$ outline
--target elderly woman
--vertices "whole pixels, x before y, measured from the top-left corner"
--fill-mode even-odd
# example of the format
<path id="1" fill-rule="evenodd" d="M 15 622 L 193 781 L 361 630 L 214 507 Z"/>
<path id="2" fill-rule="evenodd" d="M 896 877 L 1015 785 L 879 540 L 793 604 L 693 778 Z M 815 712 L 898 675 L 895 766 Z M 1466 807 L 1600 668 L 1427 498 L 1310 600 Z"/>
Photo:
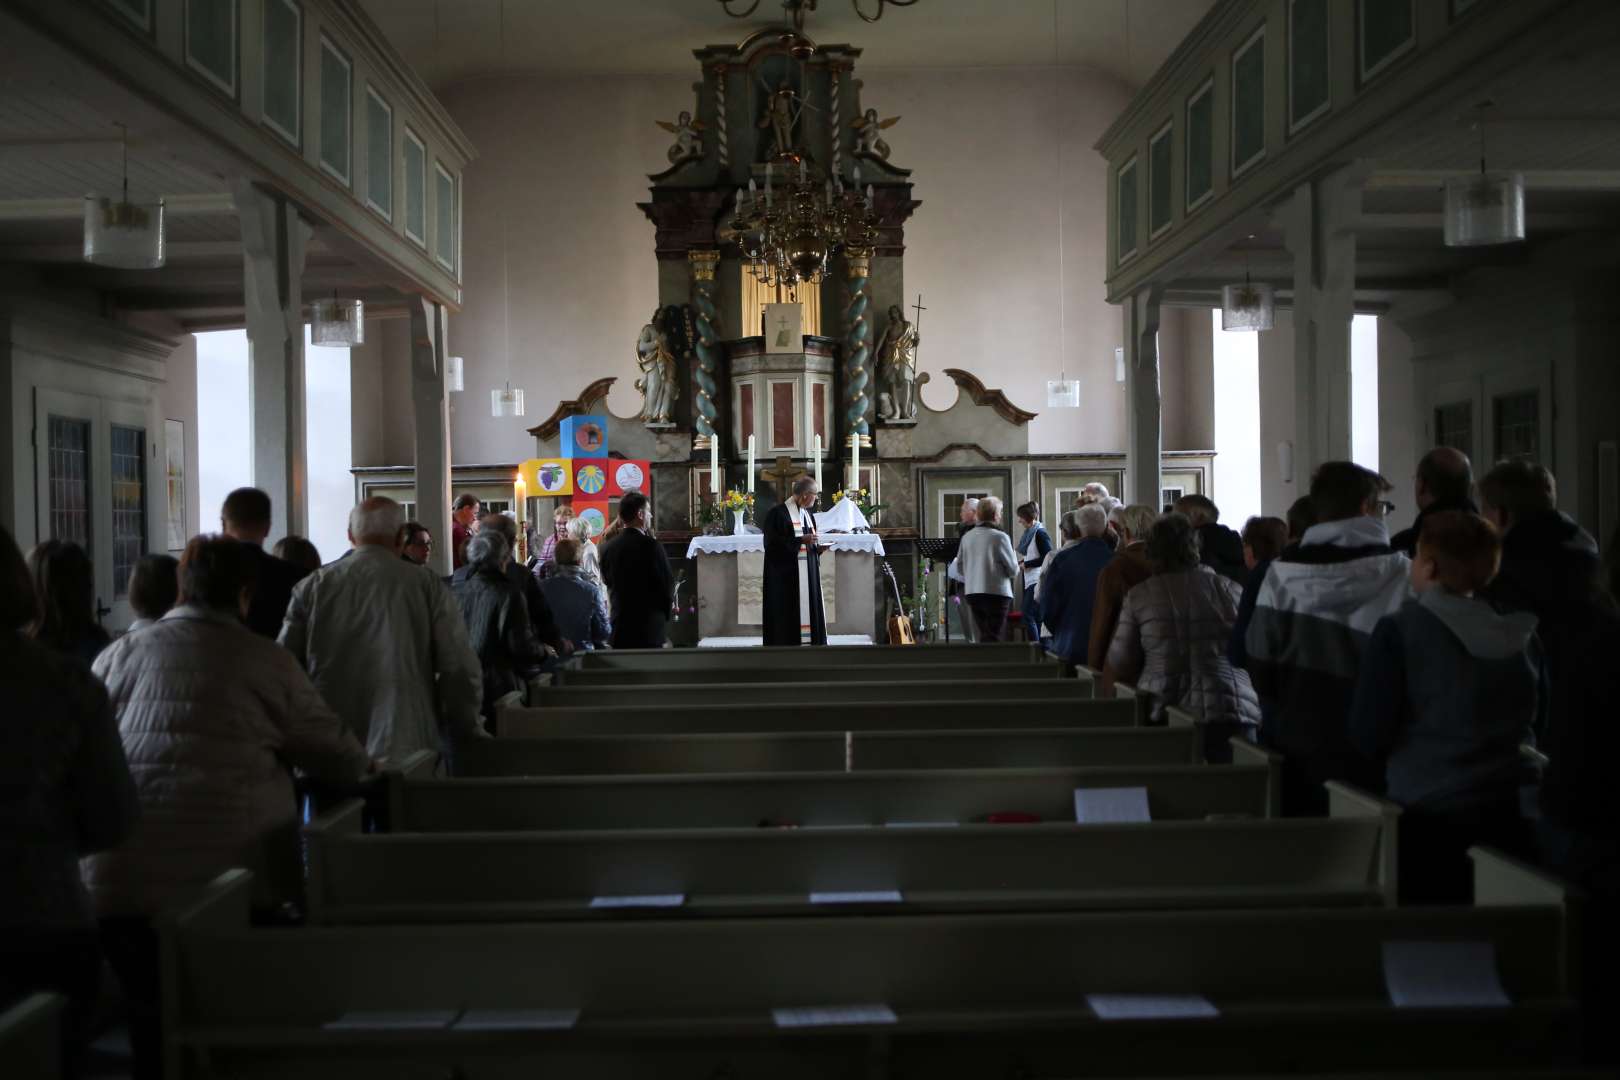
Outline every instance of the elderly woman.
<path id="1" fill-rule="evenodd" d="M 611 623 L 608 592 L 600 571 L 600 552 L 597 544 L 592 541 L 592 529 L 590 521 L 584 518 L 576 517 L 570 521 L 567 528 L 568 538 L 575 540 L 581 545 L 577 574 L 593 584 L 598 594 L 600 613 L 611 634 Z"/>
<path id="2" fill-rule="evenodd" d="M 1211 762 L 1231 761 L 1229 738 L 1237 736 L 1253 742 L 1261 718 L 1258 701 L 1246 672 L 1229 664 L 1225 647 L 1235 622 L 1241 595 L 1240 587 L 1201 563 L 1197 532 L 1187 516 L 1174 512 L 1155 523 L 1147 535 L 1146 555 L 1154 576 L 1132 588 L 1126 596 L 1102 678 L 1105 696 L 1117 682 L 1132 683 L 1151 699 L 1154 719 L 1163 723 L 1169 706 L 1179 706 L 1199 717 L 1204 731 L 1205 758 Z"/>
<path id="3" fill-rule="evenodd" d="M 1032 500 L 1017 507 L 1016 516 L 1023 530 L 1017 548 L 1024 579 L 1022 615 L 1027 636 L 1032 642 L 1041 639 L 1041 620 L 1038 596 L 1038 584 L 1045 567 L 1046 560 L 1054 548 L 1051 537 L 1040 520 L 1040 505 Z"/>
<path id="4" fill-rule="evenodd" d="M 974 619 L 978 640 L 982 642 L 1004 641 L 1008 615 L 1014 594 L 1013 587 L 1019 566 L 1010 538 L 1000 526 L 1002 503 L 997 497 L 988 496 L 979 500 L 975 511 L 978 526 L 961 537 L 957 559 L 964 582 L 965 599 Z"/>
<path id="5" fill-rule="evenodd" d="M 524 593 L 507 572 L 511 553 L 510 543 L 500 530 L 484 529 L 468 541 L 464 570 L 453 576 L 451 588 L 460 607 L 474 654 L 478 656 L 482 671 L 483 711 L 493 727 L 496 710 L 503 700 L 526 694 L 528 679 L 540 675 L 545 653 L 533 630 Z"/>

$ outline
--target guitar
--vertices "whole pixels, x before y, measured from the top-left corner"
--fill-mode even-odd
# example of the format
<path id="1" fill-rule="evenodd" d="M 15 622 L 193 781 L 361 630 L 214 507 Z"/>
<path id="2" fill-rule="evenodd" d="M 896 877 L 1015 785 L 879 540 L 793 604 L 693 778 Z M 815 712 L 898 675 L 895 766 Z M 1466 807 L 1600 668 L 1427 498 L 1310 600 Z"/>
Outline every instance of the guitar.
<path id="1" fill-rule="evenodd" d="M 888 642 L 892 645 L 916 645 L 916 641 L 910 619 L 904 612 L 895 574 L 887 560 L 880 560 L 883 571 L 890 583 L 895 605 L 895 611 L 887 620 Z"/>

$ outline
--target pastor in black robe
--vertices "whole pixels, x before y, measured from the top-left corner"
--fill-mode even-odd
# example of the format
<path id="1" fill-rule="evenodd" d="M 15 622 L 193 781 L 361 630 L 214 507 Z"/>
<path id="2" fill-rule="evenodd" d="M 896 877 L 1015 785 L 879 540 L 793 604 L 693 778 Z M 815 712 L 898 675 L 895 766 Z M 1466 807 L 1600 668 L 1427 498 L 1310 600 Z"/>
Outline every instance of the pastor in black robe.
<path id="1" fill-rule="evenodd" d="M 801 645 L 802 614 L 799 609 L 799 553 L 805 551 L 807 568 L 807 592 L 810 609 L 808 621 L 811 628 L 811 645 L 826 645 L 827 637 L 819 571 L 819 562 L 813 510 L 802 510 L 803 526 L 796 528 L 788 504 L 777 504 L 766 514 L 762 530 L 765 547 L 763 573 L 763 644 L 768 645 Z"/>

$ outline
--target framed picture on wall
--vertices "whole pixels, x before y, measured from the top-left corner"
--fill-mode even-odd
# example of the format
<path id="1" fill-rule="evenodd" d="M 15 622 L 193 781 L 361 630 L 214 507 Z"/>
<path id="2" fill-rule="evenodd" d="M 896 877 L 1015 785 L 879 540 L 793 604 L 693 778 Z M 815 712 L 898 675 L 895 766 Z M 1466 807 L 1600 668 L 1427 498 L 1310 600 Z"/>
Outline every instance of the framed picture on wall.
<path id="1" fill-rule="evenodd" d="M 165 422 L 165 448 L 167 504 L 166 550 L 172 553 L 183 551 L 187 542 L 187 488 L 185 426 L 183 421 L 168 418 Z"/>

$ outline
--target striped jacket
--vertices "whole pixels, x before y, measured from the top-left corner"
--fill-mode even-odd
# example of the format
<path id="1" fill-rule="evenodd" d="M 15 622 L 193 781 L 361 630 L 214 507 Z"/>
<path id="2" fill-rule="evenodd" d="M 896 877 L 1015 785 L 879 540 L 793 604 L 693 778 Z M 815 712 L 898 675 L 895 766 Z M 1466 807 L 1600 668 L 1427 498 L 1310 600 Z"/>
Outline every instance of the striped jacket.
<path id="1" fill-rule="evenodd" d="M 1320 806 L 1320 782 L 1330 779 L 1344 780 L 1376 790 L 1381 789 L 1381 771 L 1354 748 L 1348 733 L 1348 716 L 1362 654 L 1379 619 L 1398 610 L 1412 595 L 1409 580 L 1410 560 L 1392 549 L 1383 522 L 1363 517 L 1321 524 L 1307 531 L 1300 546 L 1289 550 L 1271 563 L 1255 595 L 1253 613 L 1246 628 L 1240 623 L 1246 663 L 1255 690 L 1266 707 L 1265 741 L 1287 757 L 1305 801 Z"/>

